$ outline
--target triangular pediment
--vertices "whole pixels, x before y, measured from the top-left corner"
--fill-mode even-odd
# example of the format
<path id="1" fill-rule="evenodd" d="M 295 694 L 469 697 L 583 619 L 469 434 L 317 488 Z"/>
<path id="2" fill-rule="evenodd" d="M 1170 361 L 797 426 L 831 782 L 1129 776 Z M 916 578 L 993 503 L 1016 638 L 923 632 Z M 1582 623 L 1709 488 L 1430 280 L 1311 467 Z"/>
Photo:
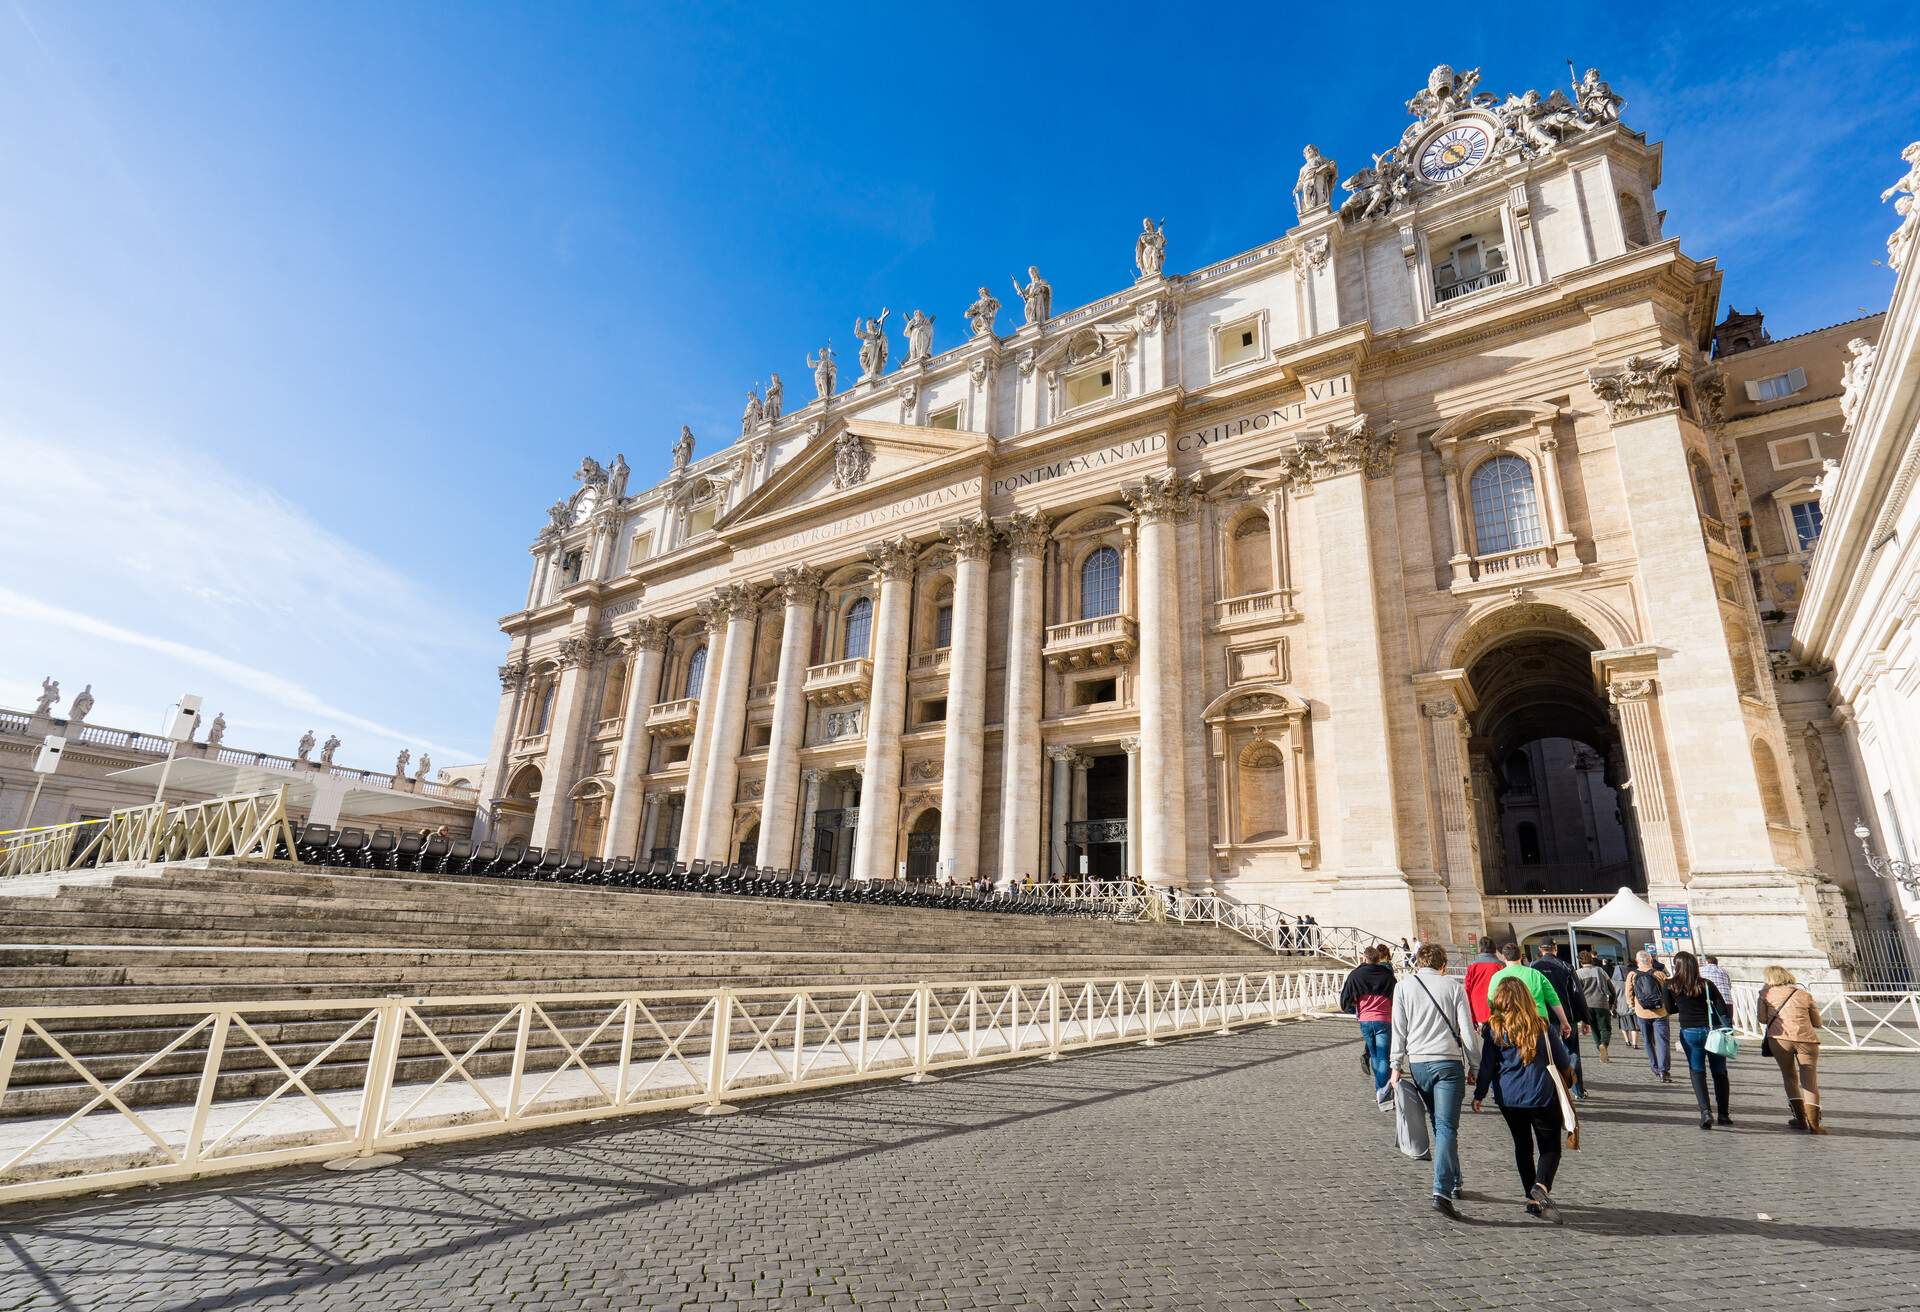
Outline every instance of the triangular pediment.
<path id="1" fill-rule="evenodd" d="M 921 480 L 949 468 L 956 473 L 991 461 L 996 443 L 986 434 L 853 417 L 833 424 L 789 459 L 762 485 L 733 508 L 717 526 L 724 531 L 739 529 L 757 521 L 789 518 L 795 512 L 838 509 L 844 503 L 871 501 L 886 495 L 888 487 Z"/>

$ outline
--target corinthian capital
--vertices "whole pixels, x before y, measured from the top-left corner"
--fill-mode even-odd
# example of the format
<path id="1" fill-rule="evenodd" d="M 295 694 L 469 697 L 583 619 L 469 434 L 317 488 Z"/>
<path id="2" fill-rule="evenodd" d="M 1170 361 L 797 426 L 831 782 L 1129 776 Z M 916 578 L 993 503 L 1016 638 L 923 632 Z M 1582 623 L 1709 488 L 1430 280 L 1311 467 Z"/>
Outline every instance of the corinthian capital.
<path id="1" fill-rule="evenodd" d="M 989 558 L 994 543 L 995 533 L 991 524 L 985 517 L 970 517 L 946 526 L 945 542 L 956 558 L 980 560 Z"/>
<path id="2" fill-rule="evenodd" d="M 502 692 L 509 692 L 523 685 L 529 672 L 529 666 L 523 661 L 512 661 L 497 668 Z"/>
<path id="3" fill-rule="evenodd" d="M 1120 490 L 1128 505 L 1143 522 L 1166 520 L 1177 522 L 1190 516 L 1198 501 L 1200 479 L 1196 477 L 1188 477 L 1170 472 L 1162 475 L 1150 475 L 1137 485 Z"/>
<path id="4" fill-rule="evenodd" d="M 1606 407 L 1611 420 L 1617 422 L 1649 416 L 1677 407 L 1681 349 L 1676 345 L 1658 354 L 1632 357 L 1613 369 L 1590 369 L 1587 376 L 1591 388 Z"/>
<path id="5" fill-rule="evenodd" d="M 662 620 L 649 617 L 643 617 L 635 620 L 626 628 L 625 636 L 629 646 L 635 650 L 664 650 L 668 637 L 668 627 Z"/>
<path id="6" fill-rule="evenodd" d="M 866 554 L 878 573 L 884 578 L 899 579 L 911 578 L 914 570 L 917 552 L 913 544 L 902 536 L 869 545 L 866 549 Z"/>
<path id="7" fill-rule="evenodd" d="M 776 573 L 773 580 L 773 590 L 778 593 L 786 604 L 810 605 L 819 597 L 821 587 L 822 575 L 819 570 L 803 565 L 793 565 Z"/>
<path id="8" fill-rule="evenodd" d="M 1001 534 L 1014 556 L 1037 556 L 1044 550 L 1050 527 L 1048 518 L 1038 511 L 1021 511 L 1010 516 L 1000 523 Z"/>
<path id="9" fill-rule="evenodd" d="M 1286 479 L 1293 483 L 1313 482 L 1357 471 L 1376 479 L 1391 471 L 1395 442 L 1392 431 L 1376 433 L 1365 415 L 1350 420 L 1326 425 L 1321 433 L 1301 437 L 1293 448 L 1283 454 L 1281 461 Z"/>

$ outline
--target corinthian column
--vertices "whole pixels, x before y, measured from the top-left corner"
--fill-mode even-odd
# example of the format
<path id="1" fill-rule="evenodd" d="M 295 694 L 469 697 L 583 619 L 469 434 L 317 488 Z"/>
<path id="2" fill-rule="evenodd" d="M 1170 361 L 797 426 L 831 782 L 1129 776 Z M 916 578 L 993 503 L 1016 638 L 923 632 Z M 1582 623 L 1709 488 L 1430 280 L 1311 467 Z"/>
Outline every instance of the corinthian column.
<path id="1" fill-rule="evenodd" d="M 492 809 L 506 783 L 506 767 L 516 730 L 522 711 L 522 704 L 529 673 L 527 662 L 519 655 L 512 655 L 507 664 L 498 667 L 501 697 L 480 791 L 481 806 L 475 817 L 475 842 L 490 838 Z"/>
<path id="2" fill-rule="evenodd" d="M 955 583 L 941 805 L 939 860 L 942 873 L 956 882 L 967 883 L 978 876 L 984 765 L 984 734 L 987 653 L 987 582 L 994 532 L 987 520 L 975 518 L 953 525 L 947 540 L 955 556 Z"/>
<path id="3" fill-rule="evenodd" d="M 1650 900 L 1663 892 L 1678 897 L 1682 887 L 1677 850 L 1667 801 L 1656 717 L 1657 681 L 1643 670 L 1611 673 L 1606 689 L 1619 727 L 1628 768 L 1627 791 L 1639 835 Z"/>
<path id="4" fill-rule="evenodd" d="M 894 872 L 902 760 L 901 739 L 905 710 L 909 609 L 915 550 L 905 538 L 899 538 L 869 546 L 868 554 L 881 579 L 873 645 L 873 660 L 861 798 L 854 856 L 854 877 L 863 880 L 890 878 Z"/>
<path id="5" fill-rule="evenodd" d="M 784 618 L 756 863 L 763 867 L 787 868 L 793 855 L 799 779 L 799 753 L 804 733 L 806 709 L 804 682 L 812 647 L 816 604 L 820 590 L 820 574 L 815 570 L 798 565 L 775 575 L 775 588 L 784 599 Z"/>
<path id="6" fill-rule="evenodd" d="M 644 799 L 642 781 L 647 772 L 652 740 L 646 723 L 649 710 L 658 699 L 667 635 L 666 626 L 657 619 L 641 618 L 628 627 L 625 637 L 634 655 L 621 739 L 614 767 L 615 786 L 603 854 L 605 858 L 637 854 Z"/>
<path id="7" fill-rule="evenodd" d="M 560 646 L 559 660 L 562 667 L 542 770 L 542 783 L 532 828 L 532 843 L 544 848 L 565 846 L 571 819 L 571 792 L 576 783 L 585 720 L 590 704 L 590 674 L 614 641 L 608 637 L 566 639 Z"/>
<path id="8" fill-rule="evenodd" d="M 1455 941 L 1464 941 L 1482 930 L 1480 856 L 1470 788 L 1470 766 L 1466 750 L 1467 718 L 1476 702 L 1463 670 L 1449 670 L 1413 677 L 1420 708 L 1428 732 L 1439 829 L 1435 846 L 1440 855 L 1448 894 L 1450 929 Z"/>
<path id="9" fill-rule="evenodd" d="M 715 692 L 719 682 L 719 658 L 729 617 L 716 598 L 709 598 L 697 606 L 706 630 L 707 656 L 702 686 L 693 693 L 697 702 L 693 737 L 689 746 L 686 781 L 679 829 L 675 843 L 677 860 L 685 863 L 700 858 L 706 769 L 712 735 L 712 709 L 716 703 Z"/>
<path id="10" fill-rule="evenodd" d="M 1047 520 L 1035 512 L 1016 513 L 1002 528 L 1011 556 L 1011 586 L 1002 745 L 1002 791 L 998 875 L 1003 885 L 1040 871 L 1042 656 L 1044 634 L 1043 585 L 1043 553 L 1047 538 Z"/>
<path id="11" fill-rule="evenodd" d="M 709 860 L 728 860 L 738 768 L 753 655 L 753 637 L 758 604 L 751 590 L 741 585 L 729 585 L 719 590 L 715 600 L 726 615 L 724 652 L 712 698 L 703 700 L 700 717 L 711 726 L 699 843 L 700 854 Z"/>
<path id="12" fill-rule="evenodd" d="M 1183 680 L 1177 626 L 1182 615 L 1177 548 L 1177 527 L 1194 509 L 1198 481 L 1171 473 L 1150 478 L 1122 492 L 1137 518 L 1139 663 L 1138 694 L 1142 756 L 1141 872 L 1147 882 L 1186 885 L 1186 775 L 1182 726 Z"/>

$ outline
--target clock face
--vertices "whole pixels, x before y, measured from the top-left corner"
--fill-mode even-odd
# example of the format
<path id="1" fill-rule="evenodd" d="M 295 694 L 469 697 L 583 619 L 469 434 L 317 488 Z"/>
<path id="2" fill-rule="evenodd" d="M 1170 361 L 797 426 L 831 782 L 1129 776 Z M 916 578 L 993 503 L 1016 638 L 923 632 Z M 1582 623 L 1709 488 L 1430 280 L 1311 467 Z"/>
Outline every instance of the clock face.
<path id="1" fill-rule="evenodd" d="M 1455 181 L 1471 172 L 1488 158 L 1493 144 L 1490 131 L 1480 122 L 1467 120 L 1449 127 L 1428 141 L 1419 156 L 1418 166 L 1421 176 L 1430 182 L 1445 183 Z"/>

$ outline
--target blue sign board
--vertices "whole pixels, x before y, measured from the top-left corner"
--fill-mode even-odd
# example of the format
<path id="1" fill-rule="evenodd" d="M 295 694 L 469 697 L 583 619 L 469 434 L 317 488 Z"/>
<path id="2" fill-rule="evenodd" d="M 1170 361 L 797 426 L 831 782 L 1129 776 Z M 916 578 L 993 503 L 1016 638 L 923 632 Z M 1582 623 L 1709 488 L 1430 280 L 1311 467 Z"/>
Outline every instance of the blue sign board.
<path id="1" fill-rule="evenodd" d="M 1658 905 L 1659 930 L 1663 953 L 1670 954 L 1676 951 L 1693 949 L 1693 939 L 1688 906 L 1681 904 L 1663 903 Z"/>

